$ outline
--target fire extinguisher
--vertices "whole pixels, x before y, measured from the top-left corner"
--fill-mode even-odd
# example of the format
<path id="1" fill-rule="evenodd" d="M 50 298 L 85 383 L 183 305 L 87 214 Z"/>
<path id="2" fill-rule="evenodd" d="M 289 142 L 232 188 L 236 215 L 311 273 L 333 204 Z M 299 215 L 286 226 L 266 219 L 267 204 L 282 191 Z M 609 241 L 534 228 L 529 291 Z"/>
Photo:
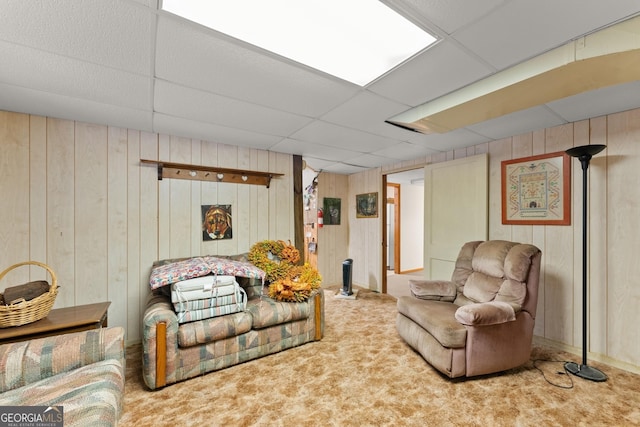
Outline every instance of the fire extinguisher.
<path id="1" fill-rule="evenodd" d="M 318 228 L 322 228 L 323 226 L 323 211 L 322 209 L 318 209 Z"/>

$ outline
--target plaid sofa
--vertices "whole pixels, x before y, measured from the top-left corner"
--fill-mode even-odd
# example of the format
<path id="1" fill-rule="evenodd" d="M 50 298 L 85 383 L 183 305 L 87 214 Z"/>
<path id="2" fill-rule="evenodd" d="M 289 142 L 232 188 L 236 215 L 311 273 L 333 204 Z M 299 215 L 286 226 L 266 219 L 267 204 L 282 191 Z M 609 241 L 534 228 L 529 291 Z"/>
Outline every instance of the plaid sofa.
<path id="1" fill-rule="evenodd" d="M 148 299 L 143 318 L 143 377 L 146 384 L 152 390 L 170 384 L 274 353 L 322 338 L 324 326 L 324 295 L 321 289 L 312 294 L 308 301 L 297 303 L 279 302 L 262 295 L 262 286 L 260 280 L 237 277 L 239 284 L 244 288 L 248 298 L 246 311 L 187 323 L 179 323 L 170 298 L 162 289 L 154 290 Z"/>
<path id="2" fill-rule="evenodd" d="M 0 407 L 9 406 L 63 406 L 64 426 L 115 426 L 122 412 L 125 378 L 124 328 L 118 327 L 110 327 L 1 345 L 0 346 Z"/>

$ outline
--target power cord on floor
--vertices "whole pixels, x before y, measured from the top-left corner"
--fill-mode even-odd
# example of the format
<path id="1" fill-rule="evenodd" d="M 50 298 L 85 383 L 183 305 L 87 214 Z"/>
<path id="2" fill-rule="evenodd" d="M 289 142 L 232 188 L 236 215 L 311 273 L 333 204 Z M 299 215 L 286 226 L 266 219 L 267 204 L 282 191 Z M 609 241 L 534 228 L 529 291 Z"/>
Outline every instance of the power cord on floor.
<path id="1" fill-rule="evenodd" d="M 533 367 L 539 371 L 542 375 L 546 382 L 556 387 L 564 389 L 572 389 L 574 386 L 572 377 L 567 370 L 565 366 L 566 361 L 546 359 L 533 359 Z M 563 375 L 569 378 L 570 384 L 569 386 L 555 383 L 551 381 L 546 377 L 545 372 L 541 368 L 537 366 L 537 362 L 543 362 L 562 363 L 562 370 L 556 370 L 556 375 Z"/>

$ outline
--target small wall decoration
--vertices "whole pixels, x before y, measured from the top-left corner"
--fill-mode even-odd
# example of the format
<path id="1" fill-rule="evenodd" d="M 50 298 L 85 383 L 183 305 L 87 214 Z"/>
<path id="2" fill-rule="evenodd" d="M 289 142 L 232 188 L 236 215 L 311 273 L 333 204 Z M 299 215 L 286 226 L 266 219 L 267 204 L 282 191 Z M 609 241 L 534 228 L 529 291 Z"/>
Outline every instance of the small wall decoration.
<path id="1" fill-rule="evenodd" d="M 570 157 L 564 152 L 551 153 L 506 161 L 502 161 L 502 224 L 538 225 L 571 225 L 570 181 L 570 172 L 571 166 Z"/>
<path id="2" fill-rule="evenodd" d="M 202 205 L 203 241 L 208 241 L 226 239 L 232 239 L 232 222 L 231 205 Z"/>
<path id="3" fill-rule="evenodd" d="M 356 195 L 356 218 L 374 218 L 378 217 L 378 195 L 377 191 L 372 193 L 368 193 Z"/>
<path id="4" fill-rule="evenodd" d="M 341 215 L 341 198 L 324 198 L 323 201 L 324 221 L 324 225 L 340 225 Z"/>

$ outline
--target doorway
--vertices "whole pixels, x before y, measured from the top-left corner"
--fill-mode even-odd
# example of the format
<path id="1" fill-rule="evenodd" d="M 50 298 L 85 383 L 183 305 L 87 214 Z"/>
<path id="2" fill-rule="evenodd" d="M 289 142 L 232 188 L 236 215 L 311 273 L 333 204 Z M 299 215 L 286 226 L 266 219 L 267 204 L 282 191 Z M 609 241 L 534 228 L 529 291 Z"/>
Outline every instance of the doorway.
<path id="1" fill-rule="evenodd" d="M 382 292 L 395 296 L 399 296 L 408 293 L 408 279 L 422 278 L 423 273 L 424 223 L 424 168 L 410 170 L 383 175 L 383 185 L 385 205 L 386 209 L 382 209 L 383 219 L 383 264 L 384 268 Z"/>

